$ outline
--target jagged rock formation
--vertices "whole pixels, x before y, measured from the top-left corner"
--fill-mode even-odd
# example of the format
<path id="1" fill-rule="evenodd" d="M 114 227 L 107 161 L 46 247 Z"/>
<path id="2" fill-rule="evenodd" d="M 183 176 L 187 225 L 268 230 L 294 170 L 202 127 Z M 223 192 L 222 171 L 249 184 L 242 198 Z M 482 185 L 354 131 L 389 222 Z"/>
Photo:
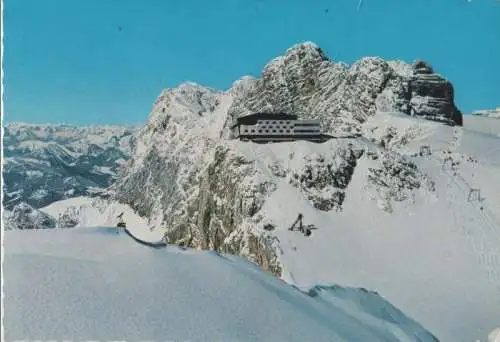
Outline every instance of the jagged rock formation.
<path id="1" fill-rule="evenodd" d="M 135 136 L 135 128 L 121 127 L 81 127 L 62 125 L 38 125 L 18 123 L 12 123 L 5 126 L 4 141 L 4 206 L 11 209 L 18 203 L 24 202 L 36 208 L 40 208 L 56 201 L 67 198 L 98 193 L 110 186 L 116 178 L 119 169 L 129 157 L 134 146 Z"/>
<path id="2" fill-rule="evenodd" d="M 313 43 L 303 43 L 290 48 L 284 56 L 276 58 L 265 67 L 260 78 L 252 82 L 248 90 L 241 96 L 237 96 L 228 112 L 229 118 L 226 127 L 233 124 L 236 118 L 259 111 L 274 112 L 291 112 L 302 118 L 320 118 L 328 132 L 339 134 L 359 134 L 359 124 L 378 110 L 399 112 L 450 121 L 458 124 L 462 124 L 462 115 L 453 102 L 453 88 L 450 82 L 434 72 L 430 66 L 424 62 L 418 60 L 413 66 L 397 61 L 388 62 L 376 57 L 364 58 L 350 66 L 330 61 L 321 49 Z"/>
<path id="3" fill-rule="evenodd" d="M 271 216 L 269 206 L 288 199 L 279 190 L 288 186 L 287 191 L 307 200 L 318 211 L 342 210 L 345 194 L 359 158 L 378 159 L 377 154 L 364 155 L 363 144 L 354 139 L 350 144 L 333 141 L 318 145 L 307 143 L 302 146 L 282 144 L 277 147 L 249 147 L 231 138 L 228 128 L 237 117 L 261 110 L 292 112 L 302 118 L 319 118 L 329 132 L 343 136 L 363 135 L 363 122 L 378 111 L 395 111 L 424 116 L 436 116 L 459 123 L 453 102 L 453 92 L 443 90 L 450 83 L 426 69 L 424 78 L 420 61 L 413 66 L 400 62 L 387 62 L 379 58 L 365 58 L 351 66 L 329 61 L 321 49 L 310 42 L 290 48 L 283 57 L 276 58 L 266 66 L 260 78 L 245 77 L 234 83 L 229 91 L 221 92 L 192 83 L 185 83 L 174 89 L 166 89 L 156 101 L 148 122 L 138 135 L 136 149 L 127 168 L 114 187 L 116 200 L 128 204 L 140 214 L 165 230 L 170 242 L 244 255 L 277 275 L 281 273 L 274 231 L 277 224 Z M 427 183 L 412 165 L 396 159 L 389 163 L 384 155 L 370 174 L 370 182 L 378 191 L 383 188 L 386 201 L 411 199 L 412 193 Z M 433 95 L 435 99 L 420 107 L 411 104 Z M 290 220 L 294 221 L 296 213 L 290 212 Z M 264 155 L 273 155 L 272 160 L 267 160 Z M 448 112 L 438 112 L 446 107 Z"/>
<path id="4" fill-rule="evenodd" d="M 57 219 L 56 223 L 58 228 L 71 228 L 75 227 L 80 223 L 78 218 L 80 214 L 78 209 L 74 207 L 67 207 L 69 208 L 65 208 L 64 212 L 59 214 L 57 217 Z"/>
<path id="5" fill-rule="evenodd" d="M 316 209 L 324 211 L 329 211 L 333 209 L 341 210 L 342 204 L 345 198 L 345 194 L 343 190 L 347 188 L 356 165 L 357 160 L 362 154 L 362 150 L 356 153 L 351 149 L 339 149 L 332 155 L 327 156 L 319 155 L 306 156 L 304 167 L 298 172 L 293 172 L 289 182 L 295 186 L 300 188 Z"/>
<path id="6" fill-rule="evenodd" d="M 392 201 L 401 202 L 407 200 L 413 201 L 414 190 L 424 187 L 429 191 L 435 191 L 435 186 L 433 181 L 420 171 L 415 164 L 406 158 L 394 153 L 381 153 L 381 157 L 377 159 L 380 165 L 375 168 L 369 168 L 368 178 L 369 184 L 374 187 L 378 195 L 378 203 L 381 208 L 388 212 L 393 212 Z"/>
<path id="7" fill-rule="evenodd" d="M 130 205 L 142 216 L 161 222 L 162 227 L 168 227 L 168 238 L 170 242 L 203 248 L 237 253 L 246 248 L 250 249 L 247 255 L 254 255 L 255 260 L 266 259 L 261 264 L 268 264 L 270 270 L 275 266 L 269 255 L 271 249 L 261 247 L 265 242 L 261 236 L 251 235 L 244 239 L 235 239 L 229 243 L 226 239 L 237 227 L 245 225 L 244 218 L 252 219 L 258 210 L 268 192 L 273 190 L 272 184 L 258 184 L 244 178 L 256 174 L 249 162 L 231 151 L 220 138 L 228 107 L 231 102 L 231 94 L 217 92 L 192 83 L 186 83 L 176 89 L 164 91 L 156 103 L 148 124 L 139 132 L 136 151 L 127 171 L 116 185 L 116 199 Z M 245 83 L 239 82 L 232 93 L 245 91 Z"/>
<path id="8" fill-rule="evenodd" d="M 454 90 L 452 84 L 434 72 L 430 65 L 423 61 L 417 61 L 413 66 L 413 76 L 410 81 L 409 91 L 410 95 L 410 114 L 415 115 L 419 115 L 434 119 L 448 119 L 461 126 L 463 122 L 462 113 L 456 107 L 453 102 L 454 96 Z"/>
<path id="9" fill-rule="evenodd" d="M 19 229 L 23 230 L 36 229 L 49 229 L 56 228 L 56 220 L 52 217 L 36 209 L 25 203 L 20 203 L 11 211 L 5 209 L 2 213 L 3 217 L 2 218 L 6 230 Z"/>

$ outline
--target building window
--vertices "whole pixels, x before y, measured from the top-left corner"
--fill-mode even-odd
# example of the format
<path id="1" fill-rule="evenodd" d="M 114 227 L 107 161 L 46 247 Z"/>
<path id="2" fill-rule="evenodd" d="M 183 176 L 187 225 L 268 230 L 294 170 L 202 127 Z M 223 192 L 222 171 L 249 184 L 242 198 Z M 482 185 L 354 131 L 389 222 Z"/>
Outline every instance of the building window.
<path id="1" fill-rule="evenodd" d="M 296 128 L 298 126 L 304 127 L 309 126 L 319 126 L 319 124 L 317 123 L 295 123 Z"/>
<path id="2" fill-rule="evenodd" d="M 283 130 L 281 129 L 278 131 L 281 133 L 283 133 Z"/>
<path id="3" fill-rule="evenodd" d="M 276 130 L 274 129 L 271 131 L 274 133 L 276 133 Z"/>
<path id="4" fill-rule="evenodd" d="M 290 133 L 290 130 L 288 129 L 287 128 L 286 133 Z"/>
<path id="5" fill-rule="evenodd" d="M 253 129 L 252 128 L 251 133 L 255 133 L 255 130 Z"/>
<path id="6" fill-rule="evenodd" d="M 295 132 L 298 133 L 319 133 L 319 130 L 307 129 L 296 129 Z"/>
<path id="7" fill-rule="evenodd" d="M 262 130 L 258 130 L 258 133 L 262 133 Z"/>
<path id="8" fill-rule="evenodd" d="M 247 133 L 248 133 L 248 129 L 245 129 L 244 132 Z"/>

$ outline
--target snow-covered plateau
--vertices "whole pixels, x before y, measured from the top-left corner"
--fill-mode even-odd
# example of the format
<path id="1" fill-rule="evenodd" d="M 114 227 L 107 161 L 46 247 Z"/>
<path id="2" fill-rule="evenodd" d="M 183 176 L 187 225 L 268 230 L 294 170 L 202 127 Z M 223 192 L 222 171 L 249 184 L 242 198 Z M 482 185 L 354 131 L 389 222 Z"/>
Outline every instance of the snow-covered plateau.
<path id="1" fill-rule="evenodd" d="M 101 279 L 94 287 L 109 283 L 107 273 L 115 259 L 107 256 L 100 244 L 122 245 L 127 258 L 116 268 L 121 271 L 134 262 L 134 281 L 123 288 L 136 308 L 143 301 L 165 304 L 161 315 L 152 310 L 148 321 L 156 330 L 175 313 L 214 332 L 219 325 L 210 324 L 202 313 L 169 304 L 170 296 L 188 296 L 215 276 L 220 278 L 202 292 L 214 296 L 214 315 L 226 324 L 224 312 L 215 310 L 216 305 L 240 305 L 254 293 L 255 315 L 243 309 L 246 319 L 238 322 L 243 329 L 254 329 L 257 335 L 237 335 L 236 330 L 220 330 L 211 337 L 216 340 L 280 340 L 280 336 L 268 334 L 272 323 L 260 328 L 261 318 L 273 322 L 279 315 L 267 314 L 275 310 L 323 325 L 316 313 L 305 312 L 294 301 L 294 313 L 284 308 L 292 299 L 319 286 L 328 300 L 327 310 L 336 310 L 337 296 L 365 304 L 361 287 L 380 294 L 372 299 L 379 304 L 382 297 L 444 342 L 495 341 L 500 323 L 500 122 L 494 117 L 462 115 L 455 105 L 452 84 L 421 60 L 411 64 L 368 56 L 350 66 L 329 60 L 313 42 L 296 45 L 266 65 L 259 78 L 244 76 L 225 92 L 188 82 L 162 92 L 153 106 L 148 122 L 134 135 L 130 157 L 104 196 L 77 195 L 61 201 L 10 209 L 4 213 L 5 227 L 27 229 L 37 226 L 30 221 L 46 222 L 44 231 L 9 231 L 12 252 L 22 247 L 24 237 L 42 236 L 40 246 L 68 237 L 93 239 L 104 260 L 96 262 Z M 259 111 L 295 113 L 302 119 L 320 119 L 326 132 L 335 138 L 321 144 L 304 141 L 262 144 L 234 140 L 229 129 L 238 117 Z M 416 340 L 414 328 L 407 330 L 382 304 L 370 305 L 370 321 L 377 327 L 371 335 L 342 335 L 341 329 L 350 332 L 351 323 L 338 325 L 337 314 L 321 311 L 332 318 L 314 334 L 298 324 L 282 325 L 284 330 L 297 331 L 297 340 Z M 122 213 L 127 226 L 137 228 L 136 233 L 168 239 L 170 249 L 150 251 L 118 237 L 99 234 L 88 227 L 114 226 Z M 77 289 L 87 287 L 79 250 L 87 248 L 83 239 L 79 247 L 64 256 L 83 272 Z M 289 229 L 300 214 L 311 231 L 310 237 Z M 242 256 L 285 282 L 280 282 L 242 261 Z M 100 309 L 100 293 L 92 294 L 88 310 Z M 347 305 L 355 316 L 367 310 L 367 305 Z M 28 265 L 43 263 L 16 252 Z M 263 280 L 274 299 L 259 291 Z M 224 290 L 225 302 L 216 288 L 225 278 Z M 359 334 L 364 334 L 367 320 L 360 319 Z M 122 324 L 117 319 L 107 331 L 111 332 Z M 143 330 L 142 317 L 135 308 L 134 314 Z M 186 289 L 186 293 L 171 292 L 175 286 Z M 158 293 L 154 298 L 135 299 L 147 294 Z M 246 285 L 237 288 L 233 276 Z M 119 274 L 111 272 L 112 281 L 119 281 Z M 47 267 L 69 267 L 53 264 L 47 260 Z M 230 267 L 233 273 L 226 273 L 219 267 Z M 200 298 L 200 307 L 212 308 Z M 193 250 L 216 250 L 218 254 Z M 186 286 L 183 276 L 194 283 Z M 186 326 L 176 322 L 180 332 Z M 21 289 L 20 278 L 13 281 Z M 177 250 L 174 244 L 189 248 Z M 126 303 L 115 304 L 125 310 Z M 288 334 L 282 340 L 294 340 Z M 402 330 L 391 330 L 394 324 Z"/>

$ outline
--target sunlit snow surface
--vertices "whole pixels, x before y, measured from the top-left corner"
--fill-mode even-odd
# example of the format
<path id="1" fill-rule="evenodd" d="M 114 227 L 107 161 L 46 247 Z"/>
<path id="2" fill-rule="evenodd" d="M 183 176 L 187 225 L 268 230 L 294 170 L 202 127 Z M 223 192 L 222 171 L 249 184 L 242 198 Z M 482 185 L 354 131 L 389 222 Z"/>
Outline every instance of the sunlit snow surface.
<path id="1" fill-rule="evenodd" d="M 342 212 L 321 212 L 312 207 L 309 201 L 286 181 L 279 183 L 278 190 L 271 194 L 261 211 L 268 221 L 276 225 L 280 251 L 279 259 L 284 269 L 283 279 L 302 288 L 307 288 L 318 283 L 332 283 L 344 286 L 365 287 L 379 292 L 395 305 L 434 333 L 443 341 L 466 341 L 485 340 L 491 330 L 500 324 L 500 129 L 497 118 L 466 118 L 464 128 L 452 127 L 395 113 L 381 113 L 369 120 L 365 128 L 376 127 L 373 136 L 383 135 L 387 127 L 394 127 L 399 135 L 407 135 L 410 141 L 395 150 L 407 156 L 436 183 L 436 192 L 418 190 L 414 204 L 394 203 L 395 211 L 389 215 L 378 208 L 366 186 L 368 169 L 377 165 L 365 157 L 360 159 L 346 193 L 346 200 Z M 295 153 L 294 161 L 300 161 L 306 156 L 336 148 L 343 141 L 335 141 L 317 145 L 304 142 L 262 145 L 235 143 L 236 147 L 273 181 L 268 165 L 275 160 L 286 160 L 289 153 Z M 309 238 L 287 230 L 298 212 L 304 213 L 304 223 L 318 227 Z M 456 173 L 442 169 L 442 151 L 450 149 L 454 158 L 462 163 Z M 468 201 L 469 188 L 480 188 L 482 201 Z M 429 145 L 433 154 L 428 157 L 413 157 L 423 145 Z M 366 148 L 377 148 L 367 140 Z M 478 162 L 466 162 L 469 156 Z"/>
<path id="2" fill-rule="evenodd" d="M 262 271 L 256 266 L 236 257 L 219 255 L 212 252 L 198 252 L 171 246 L 164 249 L 153 249 L 137 243 L 122 232 L 118 234 L 116 228 L 95 227 L 58 230 L 9 231 L 5 233 L 5 318 L 4 323 L 6 340 L 61 340 L 194 341 L 434 341 L 433 337 L 420 326 L 378 296 L 362 290 L 333 287 L 316 287 L 308 295 Z"/>
<path id="3" fill-rule="evenodd" d="M 336 284 L 349 287 L 361 287 L 378 292 L 391 303 L 435 334 L 441 341 L 485 341 L 490 333 L 500 325 L 500 130 L 499 119 L 479 117 L 464 117 L 464 128 L 456 128 L 395 113 L 379 113 L 364 125 L 367 130 L 375 128 L 368 136 L 383 135 L 387 127 L 395 127 L 399 135 L 409 136 L 409 143 L 397 148 L 397 152 L 410 156 L 414 155 L 422 145 L 429 145 L 433 153 L 432 157 L 409 157 L 436 182 L 436 192 L 418 191 L 414 204 L 395 204 L 394 213 L 388 214 L 378 208 L 366 186 L 368 169 L 377 165 L 367 158 L 360 159 L 346 193 L 345 206 L 341 212 L 323 212 L 316 210 L 302 194 L 285 181 L 278 183 L 278 188 L 266 201 L 260 213 L 275 225 L 284 281 L 306 290 L 317 284 Z M 264 181 L 277 182 L 268 166 L 277 160 L 294 169 L 301 168 L 304 157 L 335 150 L 351 141 L 336 140 L 323 144 L 303 142 L 262 145 L 232 141 L 227 144 L 254 163 Z M 55 203 L 41 210 L 55 217 L 69 206 L 78 207 L 79 222 L 85 226 L 114 225 L 118 214 L 124 211 L 128 226 L 148 227 L 148 221 L 139 217 L 128 207 L 113 203 L 98 208 L 87 198 L 78 198 Z M 309 238 L 287 230 L 298 212 L 303 212 L 305 224 L 313 224 L 318 227 Z M 456 173 L 442 167 L 442 153 L 451 149 L 454 159 L 462 161 Z M 135 232 L 143 238 L 160 239 L 162 231 L 142 229 Z M 482 202 L 468 201 L 468 192 L 470 187 L 481 189 Z M 201 253 L 191 258 L 210 258 L 216 260 L 215 255 Z M 109 250 L 97 244 L 97 255 Z M 368 149 L 376 147 L 365 138 Z M 123 252 L 135 259 L 134 251 Z M 291 151 L 296 155 L 293 159 L 288 158 Z M 161 253 L 162 251 L 147 252 L 141 249 L 142 253 Z M 470 156 L 476 162 L 467 162 Z M 257 300 L 261 306 L 266 300 Z M 144 282 L 142 275 L 136 278 Z"/>

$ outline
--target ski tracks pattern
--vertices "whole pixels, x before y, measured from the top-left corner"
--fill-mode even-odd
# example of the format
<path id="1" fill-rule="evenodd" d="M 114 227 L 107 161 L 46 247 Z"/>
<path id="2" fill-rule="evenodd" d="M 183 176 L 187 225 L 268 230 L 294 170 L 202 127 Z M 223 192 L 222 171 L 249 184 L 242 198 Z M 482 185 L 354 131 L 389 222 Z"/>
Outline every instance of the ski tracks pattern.
<path id="1" fill-rule="evenodd" d="M 470 187 L 464 180 L 460 183 L 459 170 L 450 173 L 447 169 L 442 172 L 446 178 L 446 197 L 455 213 L 455 227 L 460 227 L 461 232 L 469 241 L 475 254 L 478 256 L 480 265 L 488 272 L 488 276 L 491 281 L 495 283 L 496 288 L 500 293 L 500 247 L 499 228 L 482 204 L 468 201 L 468 194 Z M 462 128 L 455 128 L 449 150 L 453 153 L 458 149 L 462 135 Z M 479 215 L 469 215 L 470 207 L 475 207 Z M 462 195 L 458 196 L 452 191 L 452 187 L 459 189 Z"/>

